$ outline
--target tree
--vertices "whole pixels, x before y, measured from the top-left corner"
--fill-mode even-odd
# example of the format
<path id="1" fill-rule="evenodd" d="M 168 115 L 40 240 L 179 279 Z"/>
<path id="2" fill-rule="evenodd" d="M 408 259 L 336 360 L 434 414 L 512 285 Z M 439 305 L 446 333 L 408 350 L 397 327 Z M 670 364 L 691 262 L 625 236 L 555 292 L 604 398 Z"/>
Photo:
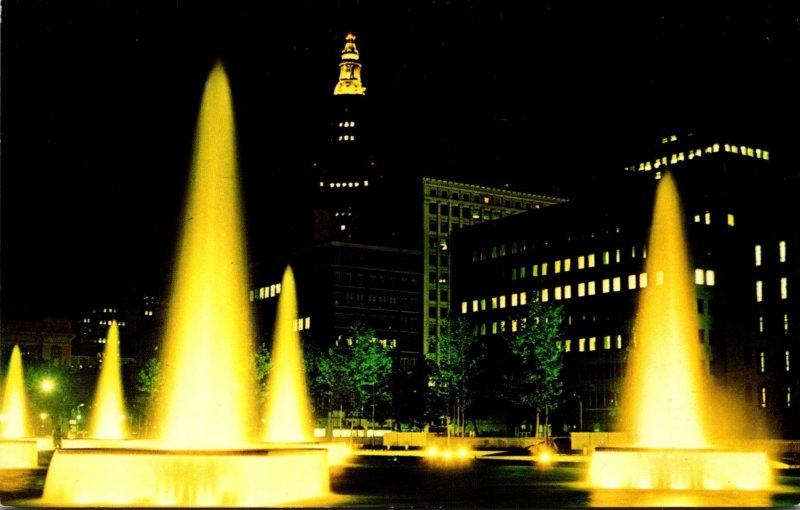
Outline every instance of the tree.
<path id="1" fill-rule="evenodd" d="M 161 366 L 160 361 L 156 358 L 150 358 L 145 363 L 142 369 L 137 373 L 136 386 L 138 393 L 135 399 L 137 406 L 144 417 L 145 429 L 147 431 L 150 425 L 148 417 L 151 413 L 150 410 L 154 408 L 158 401 L 159 397 L 159 381 L 161 373 Z"/>
<path id="2" fill-rule="evenodd" d="M 460 435 L 464 435 L 466 420 L 466 412 L 473 399 L 471 387 L 479 365 L 485 353 L 474 331 L 465 319 L 460 318 L 443 320 L 441 333 L 436 340 L 436 351 L 428 355 L 427 363 L 429 376 L 429 391 L 434 397 L 443 401 L 447 424 L 448 436 L 450 432 L 451 416 Z"/>
<path id="3" fill-rule="evenodd" d="M 518 330 L 507 337 L 511 353 L 517 360 L 518 372 L 510 376 L 515 378 L 512 384 L 514 394 L 518 403 L 535 412 L 537 438 L 539 433 L 540 414 L 545 413 L 545 430 L 548 424 L 549 412 L 556 407 L 563 388 L 563 383 L 560 378 L 563 365 L 563 359 L 560 341 L 563 306 L 542 302 L 537 299 L 528 304 Z"/>
<path id="4" fill-rule="evenodd" d="M 390 400 L 391 396 L 389 389 L 392 363 L 388 346 L 375 337 L 374 331 L 357 323 L 350 328 L 350 337 L 334 346 L 330 347 L 325 353 L 316 352 L 312 354 L 313 364 L 312 372 L 313 392 L 318 400 L 322 400 L 327 408 L 330 429 L 330 418 L 332 410 L 337 407 L 352 418 L 361 419 L 365 417 L 365 407 L 370 406 L 370 420 L 374 423 L 378 406 Z"/>
<path id="5" fill-rule="evenodd" d="M 256 369 L 254 373 L 256 385 L 258 389 L 257 397 L 258 397 L 259 408 L 261 408 L 266 399 L 267 390 L 267 384 L 269 373 L 271 369 L 271 354 L 265 343 L 260 343 L 255 354 L 255 365 Z"/>

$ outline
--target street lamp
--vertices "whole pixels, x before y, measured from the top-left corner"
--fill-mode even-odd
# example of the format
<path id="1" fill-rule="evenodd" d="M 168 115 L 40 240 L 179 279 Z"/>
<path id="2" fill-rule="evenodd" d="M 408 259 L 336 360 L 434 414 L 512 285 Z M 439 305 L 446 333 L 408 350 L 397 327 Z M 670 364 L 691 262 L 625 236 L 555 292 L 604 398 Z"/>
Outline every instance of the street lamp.
<path id="1" fill-rule="evenodd" d="M 40 384 L 40 389 L 46 394 L 51 393 L 55 388 L 55 383 L 51 377 L 45 377 Z"/>

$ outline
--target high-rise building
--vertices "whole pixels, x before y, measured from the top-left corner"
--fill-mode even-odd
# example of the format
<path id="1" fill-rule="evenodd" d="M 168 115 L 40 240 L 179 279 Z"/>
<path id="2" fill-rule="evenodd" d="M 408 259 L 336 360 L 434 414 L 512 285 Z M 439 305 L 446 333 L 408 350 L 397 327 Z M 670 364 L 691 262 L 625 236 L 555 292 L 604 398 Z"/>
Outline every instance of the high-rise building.
<path id="1" fill-rule="evenodd" d="M 791 253 L 800 248 L 800 231 L 795 220 L 798 213 L 791 191 L 798 189 L 797 175 L 772 165 L 769 151 L 751 144 L 689 136 L 665 139 L 657 158 L 628 168 L 632 181 L 595 192 L 593 196 L 453 232 L 453 302 L 458 313 L 472 321 L 488 346 L 502 342 L 503 335 L 519 329 L 523 306 L 534 298 L 564 305 L 565 320 L 561 344 L 565 359 L 564 392 L 558 423 L 574 430 L 582 423 L 584 430 L 615 430 L 625 396 L 621 393 L 638 297 L 655 280 L 644 271 L 655 187 L 660 172 L 669 169 L 675 176 L 683 204 L 699 323 L 697 341 L 704 345 L 706 370 L 730 398 L 732 425 L 747 425 L 745 433 L 787 437 L 798 432 L 796 398 L 800 379 L 795 360 L 797 355 L 800 266 Z"/>

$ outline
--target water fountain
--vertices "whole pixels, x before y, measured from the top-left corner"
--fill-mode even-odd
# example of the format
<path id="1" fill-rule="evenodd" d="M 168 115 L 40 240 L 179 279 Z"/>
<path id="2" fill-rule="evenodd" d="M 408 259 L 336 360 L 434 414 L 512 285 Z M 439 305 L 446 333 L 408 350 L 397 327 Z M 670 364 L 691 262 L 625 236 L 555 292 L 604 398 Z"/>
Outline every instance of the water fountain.
<path id="1" fill-rule="evenodd" d="M 326 495 L 329 489 L 329 471 L 326 449 L 292 445 L 295 436 L 284 436 L 281 446 L 259 443 L 255 393 L 253 335 L 246 277 L 247 267 L 240 204 L 233 109 L 228 79 L 221 64 L 216 64 L 207 81 L 200 111 L 190 183 L 161 360 L 161 405 L 154 411 L 158 434 L 150 444 L 133 447 L 62 449 L 54 454 L 44 486 L 43 503 L 60 505 L 213 506 L 276 506 Z M 305 424 L 296 422 L 286 427 L 302 430 Z"/>
<path id="2" fill-rule="evenodd" d="M 607 489 L 645 489 L 657 491 L 757 491 L 771 488 L 771 472 L 766 454 L 762 452 L 738 451 L 722 448 L 709 440 L 710 403 L 706 400 L 710 384 L 709 376 L 702 367 L 702 346 L 697 340 L 698 326 L 695 295 L 688 257 L 680 202 L 674 177 L 667 171 L 658 185 L 646 267 L 649 285 L 642 291 L 635 321 L 634 338 L 635 345 L 631 352 L 624 396 L 627 405 L 624 423 L 631 438 L 631 446 L 622 448 L 598 448 L 592 456 L 589 472 L 589 482 L 593 487 Z"/>
<path id="3" fill-rule="evenodd" d="M 12 352 L 6 377 L 3 386 L 2 410 L 0 412 L 0 469 L 16 469 L 35 468 L 38 464 L 38 450 L 37 443 L 31 432 L 26 392 L 25 388 L 21 352 L 19 346 L 15 345 Z"/>
<path id="4" fill-rule="evenodd" d="M 97 385 L 92 413 L 90 420 L 90 437 L 96 439 L 122 440 L 128 437 L 121 375 L 120 358 L 120 342 L 119 327 L 117 321 L 112 321 L 107 333 L 102 366 Z"/>

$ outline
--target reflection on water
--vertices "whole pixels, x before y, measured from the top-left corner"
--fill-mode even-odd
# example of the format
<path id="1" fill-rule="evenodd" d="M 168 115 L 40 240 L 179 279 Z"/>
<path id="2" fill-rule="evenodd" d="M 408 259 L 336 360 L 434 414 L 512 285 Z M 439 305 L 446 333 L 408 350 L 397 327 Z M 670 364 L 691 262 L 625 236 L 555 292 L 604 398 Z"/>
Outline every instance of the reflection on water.
<path id="1" fill-rule="evenodd" d="M 667 490 L 595 490 L 591 492 L 590 506 L 606 508 L 617 507 L 769 507 L 772 503 L 771 493 L 764 491 L 703 491 L 689 490 L 685 491 Z"/>

